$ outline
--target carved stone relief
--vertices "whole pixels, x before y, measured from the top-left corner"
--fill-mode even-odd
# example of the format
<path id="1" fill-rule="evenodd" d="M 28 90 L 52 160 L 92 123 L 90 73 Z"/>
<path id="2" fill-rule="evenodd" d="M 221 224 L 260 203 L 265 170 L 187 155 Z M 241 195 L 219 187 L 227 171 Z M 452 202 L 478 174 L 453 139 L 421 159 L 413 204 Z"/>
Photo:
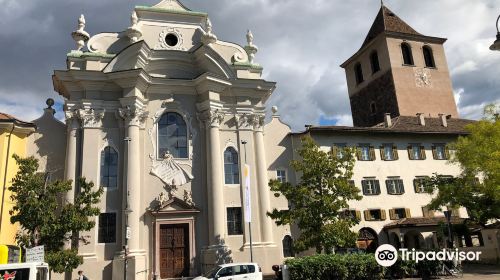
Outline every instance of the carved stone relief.
<path id="1" fill-rule="evenodd" d="M 164 183 L 169 186 L 173 186 L 178 187 L 190 182 L 194 178 L 192 174 L 175 161 L 171 154 L 167 153 L 165 156 L 164 160 L 158 163 L 154 163 L 151 170 L 151 174 L 152 174 L 159 178 Z"/>

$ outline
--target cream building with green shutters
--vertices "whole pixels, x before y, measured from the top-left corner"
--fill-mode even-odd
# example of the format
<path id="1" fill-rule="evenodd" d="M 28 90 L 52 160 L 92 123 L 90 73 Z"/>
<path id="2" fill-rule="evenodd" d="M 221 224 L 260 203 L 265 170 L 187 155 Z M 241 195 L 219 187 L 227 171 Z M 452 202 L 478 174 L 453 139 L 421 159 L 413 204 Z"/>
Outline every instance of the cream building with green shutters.
<path id="1" fill-rule="evenodd" d="M 436 172 L 453 176 L 459 172 L 458 167 L 447 164 L 448 152 L 444 145 L 464 134 L 463 126 L 471 121 L 456 119 L 456 105 L 449 102 L 452 95 L 447 67 L 440 39 L 405 32 L 409 29 L 395 19 L 383 6 L 368 40 L 359 52 L 345 63 L 352 108 L 357 122 L 370 125 L 351 127 L 310 127 L 304 132 L 294 133 L 281 121 L 276 107 L 270 109 L 266 103 L 277 85 L 262 78 L 263 67 L 256 63 L 257 47 L 249 30 L 246 45 L 242 46 L 217 39 L 207 14 L 190 10 L 176 0 L 164 0 L 152 7 L 138 6 L 132 12 L 130 27 L 120 32 L 89 35 L 85 30 L 85 17 L 81 17 L 72 35 L 77 49 L 67 54 L 67 69 L 55 70 L 53 77 L 54 88 L 65 100 L 65 124 L 56 120 L 50 107 L 35 123 L 39 129 L 32 136 L 29 152 L 42 159 L 42 167 L 62 178 L 74 180 L 82 175 L 106 189 L 99 205 L 101 212 L 92 231 L 79 233 L 90 241 L 77 247 L 85 263 L 77 270 L 84 270 L 89 279 L 123 279 L 125 251 L 129 260 L 128 279 L 163 279 L 195 276 L 220 262 L 250 262 L 250 233 L 253 241 L 253 261 L 260 265 L 264 273 L 271 273 L 271 266 L 293 255 L 291 245 L 297 232 L 286 226 L 276 226 L 266 213 L 274 208 L 288 209 L 287 201 L 272 194 L 268 187 L 269 178 L 297 183 L 297 176 L 289 166 L 290 160 L 296 159 L 301 135 L 311 135 L 324 150 L 345 146 L 356 146 L 359 150 L 353 182 L 363 193 L 363 200 L 352 203 L 348 213 L 361 220 L 355 230 L 361 232 L 357 246 L 370 249 L 376 244 L 390 242 L 400 246 L 431 247 L 438 244 L 434 231 L 441 218 L 422 208 L 430 201 L 430 196 L 420 192 L 419 180 Z M 420 100 L 413 100 L 404 90 L 430 95 L 435 91 L 440 96 L 428 113 L 425 104 L 412 108 Z M 401 69 L 401 50 L 395 47 L 399 39 L 412 47 L 415 66 Z M 428 44 L 426 40 L 431 40 L 434 67 L 425 66 L 417 46 Z M 250 192 L 244 190 L 244 164 L 250 165 Z M 64 203 L 71 203 L 78 193 L 78 185 L 65 195 Z M 467 213 L 460 208 L 453 222 L 460 223 Z M 358 71 L 368 69 L 370 62 L 376 71 L 365 77 Z M 244 218 L 247 210 L 251 210 L 251 228 Z M 378 50 L 376 61 L 372 48 Z M 55 275 L 53 279 L 62 279 L 63 275 Z M 384 100 L 384 92 L 392 95 Z M 418 117 L 409 108 L 419 111 Z M 273 116 L 266 122 L 266 113 Z"/>

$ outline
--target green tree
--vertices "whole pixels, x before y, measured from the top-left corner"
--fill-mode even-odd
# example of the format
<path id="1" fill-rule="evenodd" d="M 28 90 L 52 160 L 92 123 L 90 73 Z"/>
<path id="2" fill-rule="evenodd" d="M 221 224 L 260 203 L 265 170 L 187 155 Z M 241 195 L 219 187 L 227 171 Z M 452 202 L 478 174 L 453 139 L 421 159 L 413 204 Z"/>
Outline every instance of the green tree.
<path id="1" fill-rule="evenodd" d="M 449 208 L 466 207 L 471 220 L 485 226 L 490 219 L 500 219 L 500 125 L 498 113 L 499 109 L 498 105 L 487 105 L 485 109 L 485 117 L 480 121 L 467 125 L 465 129 L 470 133 L 466 136 L 461 136 L 454 142 L 449 144 L 450 149 L 455 151 L 450 159 L 450 163 L 459 165 L 461 169 L 459 176 L 452 178 L 436 174 L 427 182 L 427 191 L 435 195 L 428 207 L 438 210 L 445 206 Z"/>
<path id="2" fill-rule="evenodd" d="M 64 249 L 64 242 L 70 242 L 76 245 L 80 242 L 87 242 L 86 238 L 73 233 L 90 230 L 96 225 L 92 218 L 101 212 L 96 206 L 104 190 L 101 188 L 94 192 L 94 183 L 85 181 L 85 177 L 79 180 L 80 193 L 76 196 L 74 203 L 66 203 L 61 206 L 60 199 L 71 187 L 72 181 L 50 181 L 47 174 L 37 172 L 39 167 L 38 160 L 33 157 L 25 158 L 13 155 L 19 167 L 19 170 L 12 182 L 12 186 L 8 188 L 12 193 L 11 198 L 15 206 L 10 210 L 11 223 L 20 223 L 21 229 L 16 236 L 17 243 L 24 248 L 45 245 L 45 258 L 52 271 L 59 273 L 70 272 L 84 262 L 75 249 Z"/>
<path id="3" fill-rule="evenodd" d="M 335 149 L 328 152 L 321 151 L 311 137 L 303 137 L 302 142 L 302 147 L 297 151 L 302 160 L 294 160 L 290 162 L 291 167 L 297 172 L 301 174 L 300 182 L 295 186 L 287 182 L 282 183 L 276 180 L 271 180 L 269 184 L 276 197 L 285 196 L 289 202 L 291 206 L 288 210 L 273 209 L 268 215 L 274 220 L 277 225 L 297 225 L 300 230 L 300 235 L 294 242 L 294 250 L 300 252 L 314 247 L 319 254 L 324 251 L 329 253 L 333 247 L 347 247 L 354 246 L 357 236 L 350 228 L 359 222 L 355 218 L 344 215 L 342 210 L 349 208 L 349 200 L 360 200 L 359 189 L 350 183 L 355 161 L 353 148 L 343 148 L 338 154 Z"/>

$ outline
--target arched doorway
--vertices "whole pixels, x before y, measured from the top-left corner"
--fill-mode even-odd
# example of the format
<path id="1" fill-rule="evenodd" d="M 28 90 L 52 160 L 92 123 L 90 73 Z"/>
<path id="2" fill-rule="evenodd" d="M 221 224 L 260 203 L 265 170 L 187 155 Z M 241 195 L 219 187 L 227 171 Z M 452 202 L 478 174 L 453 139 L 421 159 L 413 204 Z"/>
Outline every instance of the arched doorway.
<path id="1" fill-rule="evenodd" d="M 422 235 L 422 234 L 418 232 L 413 230 L 406 233 L 404 237 L 404 247 L 410 249 L 423 249 L 427 248 L 425 240 Z"/>
<path id="2" fill-rule="evenodd" d="M 357 245 L 358 248 L 367 250 L 366 251 L 366 252 L 373 253 L 375 252 L 378 246 L 378 236 L 376 232 L 373 229 L 369 228 L 361 228 L 358 234 Z"/>
<path id="3" fill-rule="evenodd" d="M 394 246 L 397 249 L 401 248 L 401 244 L 399 236 L 396 233 L 392 232 L 389 236 L 389 240 L 390 244 Z"/>

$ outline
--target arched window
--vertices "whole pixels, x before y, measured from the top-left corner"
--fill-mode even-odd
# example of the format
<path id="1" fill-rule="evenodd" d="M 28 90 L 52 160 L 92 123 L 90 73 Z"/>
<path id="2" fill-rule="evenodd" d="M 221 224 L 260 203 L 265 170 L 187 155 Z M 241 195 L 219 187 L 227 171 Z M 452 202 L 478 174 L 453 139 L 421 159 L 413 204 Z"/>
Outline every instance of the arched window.
<path id="1" fill-rule="evenodd" d="M 355 72 L 356 83 L 359 84 L 363 82 L 364 80 L 362 70 L 361 64 L 359 63 L 357 63 L 354 68 Z"/>
<path id="2" fill-rule="evenodd" d="M 376 73 L 376 72 L 380 71 L 380 66 L 378 56 L 378 54 L 375 50 L 370 56 L 370 61 L 371 65 L 372 73 Z"/>
<path id="3" fill-rule="evenodd" d="M 402 42 L 401 47 L 403 58 L 403 63 L 406 65 L 414 65 L 412 53 L 410 45 L 407 43 L 403 43 Z"/>
<path id="4" fill-rule="evenodd" d="M 101 152 L 100 180 L 100 185 L 107 188 L 116 188 L 118 180 L 118 154 L 114 148 L 107 146 Z"/>
<path id="5" fill-rule="evenodd" d="M 289 235 L 285 235 L 282 241 L 283 251 L 283 255 L 285 258 L 290 257 L 294 257 L 293 248 L 293 240 L 291 236 Z"/>
<path id="6" fill-rule="evenodd" d="M 435 67 L 435 63 L 434 61 L 432 49 L 428 46 L 424 46 L 423 49 L 423 54 L 425 62 L 426 67 Z"/>
<path id="7" fill-rule="evenodd" d="M 188 158 L 188 149 L 187 128 L 186 123 L 180 114 L 173 112 L 164 113 L 158 123 L 158 157 L 161 158 L 168 152 L 175 158 Z"/>
<path id="8" fill-rule="evenodd" d="M 225 184 L 238 184 L 240 183 L 239 174 L 239 163 L 238 154 L 234 148 L 233 147 L 229 147 L 225 150 L 224 155 L 224 162 L 225 180 Z"/>
<path id="9" fill-rule="evenodd" d="M 377 110 L 376 103 L 372 101 L 370 104 L 370 111 L 372 115 L 376 114 L 377 112 Z"/>

